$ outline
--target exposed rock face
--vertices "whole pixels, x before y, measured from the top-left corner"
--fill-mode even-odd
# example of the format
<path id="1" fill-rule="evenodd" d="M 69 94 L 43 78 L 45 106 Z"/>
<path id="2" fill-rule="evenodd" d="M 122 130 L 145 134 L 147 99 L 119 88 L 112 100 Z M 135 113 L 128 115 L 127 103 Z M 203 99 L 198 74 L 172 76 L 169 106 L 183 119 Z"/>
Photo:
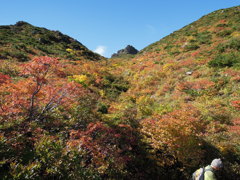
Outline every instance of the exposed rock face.
<path id="1" fill-rule="evenodd" d="M 116 53 L 113 54 L 112 57 L 116 57 L 127 54 L 137 54 L 139 51 L 132 46 L 130 45 L 129 45 L 125 48 L 120 50 Z"/>

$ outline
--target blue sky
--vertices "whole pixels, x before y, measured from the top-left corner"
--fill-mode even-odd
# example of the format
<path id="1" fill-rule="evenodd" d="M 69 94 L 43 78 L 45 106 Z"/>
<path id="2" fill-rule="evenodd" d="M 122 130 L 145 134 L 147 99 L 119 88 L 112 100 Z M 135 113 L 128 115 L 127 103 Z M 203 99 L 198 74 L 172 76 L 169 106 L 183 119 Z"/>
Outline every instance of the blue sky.
<path id="1" fill-rule="evenodd" d="M 22 20 L 39 27 L 44 27 L 51 30 L 58 30 L 76 39 L 91 50 L 101 53 L 107 57 L 118 50 L 123 48 L 129 44 L 140 50 L 152 43 L 159 40 L 163 37 L 198 19 L 202 16 L 219 9 L 240 5 L 240 0 L 169 0 L 165 1 L 161 0 L 0 0 L 0 25 L 5 25 L 14 24 L 18 21 Z"/>

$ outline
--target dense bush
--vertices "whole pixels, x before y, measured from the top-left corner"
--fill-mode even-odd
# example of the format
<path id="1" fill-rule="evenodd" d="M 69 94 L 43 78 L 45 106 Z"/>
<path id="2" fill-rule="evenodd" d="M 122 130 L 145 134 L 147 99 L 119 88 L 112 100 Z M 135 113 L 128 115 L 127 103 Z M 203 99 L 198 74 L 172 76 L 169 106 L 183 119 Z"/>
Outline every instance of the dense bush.
<path id="1" fill-rule="evenodd" d="M 210 44 L 211 42 L 212 36 L 210 32 L 206 31 L 207 32 L 198 33 L 196 36 L 196 41 L 200 43 L 201 44 Z"/>
<path id="2" fill-rule="evenodd" d="M 129 83 L 122 78 L 120 77 L 116 77 L 112 75 L 108 74 L 106 74 L 103 78 L 102 83 L 101 81 L 100 87 L 102 87 L 104 91 L 104 92 L 108 98 L 112 99 L 112 100 L 117 98 L 121 93 L 121 92 L 125 92 L 127 91 L 129 87 Z"/>
<path id="3" fill-rule="evenodd" d="M 234 31 L 230 30 L 223 30 L 225 31 L 221 31 L 217 33 L 217 36 L 224 37 L 228 37 L 226 36 L 232 35 L 230 34 Z"/>
<path id="4" fill-rule="evenodd" d="M 230 39 L 226 42 L 219 45 L 218 44 L 217 50 L 222 53 L 227 51 L 232 50 L 240 51 L 240 38 L 232 38 Z"/>
<path id="5" fill-rule="evenodd" d="M 190 51 L 195 50 L 199 48 L 201 48 L 196 44 L 188 44 L 190 45 L 187 45 L 183 48 L 187 51 Z"/>
<path id="6" fill-rule="evenodd" d="M 219 67 L 221 68 L 226 67 L 239 66 L 240 60 L 240 53 L 223 53 L 225 54 L 220 54 L 216 56 L 213 60 L 209 61 L 209 63 L 208 63 L 210 67 Z"/>
<path id="7" fill-rule="evenodd" d="M 19 75 L 19 68 L 15 63 L 11 63 L 7 61 L 0 61 L 0 73 L 2 73 L 6 75 L 8 75 L 14 77 Z"/>

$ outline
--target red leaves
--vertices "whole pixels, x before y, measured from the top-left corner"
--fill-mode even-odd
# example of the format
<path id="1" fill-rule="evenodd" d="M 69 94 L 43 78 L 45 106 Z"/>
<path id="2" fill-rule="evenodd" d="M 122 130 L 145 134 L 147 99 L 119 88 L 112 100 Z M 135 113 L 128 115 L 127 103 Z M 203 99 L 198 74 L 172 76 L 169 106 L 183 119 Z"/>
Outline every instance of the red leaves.
<path id="1" fill-rule="evenodd" d="M 68 82 L 67 79 L 59 78 L 55 72 L 59 73 L 58 69 L 61 65 L 56 58 L 44 57 L 37 57 L 22 66 L 23 68 L 22 74 L 27 76 L 29 78 L 22 79 L 15 83 L 10 83 L 10 77 L 0 74 L 0 84 L 3 84 L 0 87 L 0 114 L 6 122 L 9 117 L 9 120 L 13 121 L 16 119 L 28 118 L 32 120 L 38 118 L 42 117 L 45 113 L 52 111 L 60 105 L 66 108 L 71 108 L 77 101 L 78 97 L 84 94 L 88 93 L 82 86 L 76 83 L 72 82 Z"/>
<path id="2" fill-rule="evenodd" d="M 11 78 L 7 75 L 1 74 L 0 72 L 0 85 L 4 83 L 8 83 L 9 82 Z"/>
<path id="3" fill-rule="evenodd" d="M 192 59 L 185 59 L 187 60 L 183 60 L 179 62 L 178 63 L 179 68 L 186 67 L 191 67 L 196 66 L 198 62 L 196 60 Z"/>
<path id="4" fill-rule="evenodd" d="M 206 79 L 202 79 L 194 82 L 185 82 L 179 83 L 177 88 L 181 91 L 188 90 L 188 89 L 201 90 L 210 88 L 214 86 L 215 84 L 215 83 Z"/>
<path id="5" fill-rule="evenodd" d="M 231 78 L 231 80 L 235 81 L 240 82 L 240 72 L 232 69 L 229 69 L 227 70 L 223 73 L 227 76 L 230 76 Z"/>
<path id="6" fill-rule="evenodd" d="M 232 126 L 229 126 L 229 131 L 235 133 L 239 134 L 240 136 L 240 118 L 236 118 L 232 120 L 234 121 L 233 122 Z"/>
<path id="7" fill-rule="evenodd" d="M 98 168 L 105 166 L 110 166 L 108 165 L 116 166 L 116 168 L 121 168 L 124 164 L 130 160 L 130 156 L 124 155 L 124 152 L 128 152 L 132 150 L 132 146 L 134 143 L 134 139 L 132 128 L 127 125 L 122 124 L 115 128 L 109 127 L 100 122 L 90 123 L 85 131 L 79 130 L 72 130 L 70 133 L 70 139 L 67 143 L 69 147 L 78 149 L 79 152 L 83 150 L 88 153 L 89 156 L 91 156 L 92 165 L 96 166 Z"/>
<path id="8" fill-rule="evenodd" d="M 33 60 L 27 63 L 22 66 L 23 68 L 22 74 L 25 75 L 31 76 L 35 78 L 38 82 L 41 82 L 46 80 L 45 78 L 48 73 L 49 73 L 51 67 L 51 70 L 53 70 L 57 69 L 57 66 L 59 63 L 58 59 L 54 58 L 52 58 L 45 56 L 41 56 L 43 57 L 37 57 L 33 58 Z"/>
<path id="9" fill-rule="evenodd" d="M 37 73 L 39 74 L 46 71 L 47 70 L 49 66 L 53 67 L 59 64 L 59 62 L 57 58 L 53 58 L 45 56 L 41 56 L 43 57 L 36 57 L 34 58 L 29 62 L 23 65 L 24 69 L 24 73 L 27 74 L 28 74 L 32 75 Z"/>
<path id="10" fill-rule="evenodd" d="M 240 110 L 240 100 L 235 100 L 237 101 L 233 101 L 231 102 L 233 107 L 234 107 L 239 110 Z"/>
<path id="11" fill-rule="evenodd" d="M 197 56 L 200 52 L 201 51 L 196 51 L 192 53 L 191 56 L 193 57 Z"/>
<path id="12" fill-rule="evenodd" d="M 70 139 L 71 139 L 68 143 L 68 145 L 73 146 L 77 145 L 76 144 L 77 141 L 78 143 L 78 145 L 96 155 L 100 152 L 100 154 L 102 150 L 103 152 L 107 151 L 110 151 L 111 146 L 108 146 L 112 143 L 116 144 L 115 143 L 116 139 L 114 130 L 113 129 L 108 127 L 102 123 L 100 122 L 96 122 L 98 123 L 90 123 L 85 131 L 77 130 L 72 130 L 70 133 Z M 96 151 L 96 146 L 99 146 L 98 151 Z"/>

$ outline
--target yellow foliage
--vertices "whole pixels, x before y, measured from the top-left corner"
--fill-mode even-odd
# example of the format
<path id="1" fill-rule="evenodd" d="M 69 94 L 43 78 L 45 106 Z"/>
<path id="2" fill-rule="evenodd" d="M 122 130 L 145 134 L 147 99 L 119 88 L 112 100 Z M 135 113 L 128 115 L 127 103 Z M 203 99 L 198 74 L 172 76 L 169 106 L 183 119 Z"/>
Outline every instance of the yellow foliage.
<path id="1" fill-rule="evenodd" d="M 195 39 L 195 37 L 193 36 L 187 36 L 186 40 L 187 38 L 187 42 L 188 41 Z"/>
<path id="2" fill-rule="evenodd" d="M 66 51 L 70 53 L 74 52 L 73 51 L 73 49 L 67 48 Z"/>
<path id="3" fill-rule="evenodd" d="M 200 137 L 205 128 L 200 118 L 198 110 L 191 106 L 185 105 L 187 106 L 177 110 L 175 110 L 164 115 L 153 118 L 146 119 L 141 122 L 142 127 L 141 131 L 144 135 L 145 141 L 149 143 L 155 150 L 167 150 L 171 153 L 186 165 L 192 166 L 192 164 L 198 163 L 203 153 L 200 147 L 201 143 Z M 188 162 L 190 158 L 193 162 Z"/>
<path id="4" fill-rule="evenodd" d="M 236 32 L 234 32 L 230 35 L 233 37 L 240 37 L 240 32 L 234 31 Z"/>
<path id="5" fill-rule="evenodd" d="M 163 71 L 168 71 L 172 69 L 173 69 L 174 65 L 174 63 L 167 63 L 169 64 L 165 64 L 163 67 Z"/>
<path id="6" fill-rule="evenodd" d="M 116 67 L 120 66 L 118 65 L 120 64 L 114 64 L 111 66 Z"/>
<path id="7" fill-rule="evenodd" d="M 105 94 L 104 91 L 105 90 L 100 90 L 99 92 L 102 98 Z"/>
<path id="8" fill-rule="evenodd" d="M 87 80 L 88 79 L 86 75 L 74 75 L 69 79 L 73 79 L 72 80 L 81 84 L 86 82 Z"/>

